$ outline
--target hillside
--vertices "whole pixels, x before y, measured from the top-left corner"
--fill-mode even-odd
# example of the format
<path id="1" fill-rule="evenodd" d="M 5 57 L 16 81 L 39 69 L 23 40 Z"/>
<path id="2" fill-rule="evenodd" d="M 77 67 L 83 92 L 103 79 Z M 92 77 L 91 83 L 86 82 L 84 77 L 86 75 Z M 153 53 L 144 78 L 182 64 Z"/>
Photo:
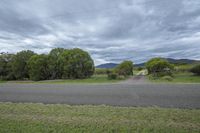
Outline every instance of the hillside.
<path id="1" fill-rule="evenodd" d="M 117 66 L 119 64 L 113 63 L 107 63 L 103 64 L 96 66 L 96 68 L 113 68 Z"/>
<path id="2" fill-rule="evenodd" d="M 170 58 L 166 58 L 166 61 L 167 59 L 170 63 L 177 64 L 192 64 L 198 62 L 197 60 L 185 59 L 176 59 Z"/>
<path id="3" fill-rule="evenodd" d="M 188 59 L 180 59 L 166 58 L 162 58 L 168 60 L 170 63 L 175 64 L 192 64 L 200 61 Z M 115 63 L 107 63 L 103 64 L 96 66 L 96 68 L 113 68 L 117 66 L 119 64 Z M 139 64 L 134 64 L 134 66 L 139 67 L 141 67 L 145 65 L 145 63 L 141 63 Z"/>

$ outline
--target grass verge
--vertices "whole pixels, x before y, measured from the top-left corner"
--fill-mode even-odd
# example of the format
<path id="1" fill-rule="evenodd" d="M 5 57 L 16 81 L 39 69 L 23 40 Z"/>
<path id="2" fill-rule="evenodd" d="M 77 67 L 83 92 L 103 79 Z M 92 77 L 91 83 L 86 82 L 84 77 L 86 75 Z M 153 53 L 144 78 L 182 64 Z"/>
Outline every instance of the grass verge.
<path id="1" fill-rule="evenodd" d="M 0 83 L 6 83 L 6 81 L 4 81 L 0 80 Z"/>
<path id="2" fill-rule="evenodd" d="M 98 133 L 107 132 L 147 132 L 145 133 L 154 132 L 167 132 L 165 133 L 174 132 L 178 132 L 182 133 L 193 132 L 200 133 L 200 110 L 196 109 L 192 110 L 186 109 L 171 109 L 152 107 L 147 108 L 135 107 L 125 107 L 99 106 L 94 106 L 86 105 L 82 106 L 56 105 L 32 104 L 12 103 L 0 103 L 0 133 L 6 133 L 4 132 L 15 133 L 57 133 L 70 132 L 74 133 L 79 132 L 94 132 Z"/>
<path id="3" fill-rule="evenodd" d="M 82 83 L 80 84 L 85 83 L 114 83 L 124 80 L 124 79 L 109 80 L 107 77 L 107 75 L 95 75 L 90 78 L 84 79 L 74 79 L 58 80 L 53 80 L 37 81 L 38 82 L 34 81 L 8 81 L 8 83 L 45 83 L 52 84 L 67 83 L 73 84 Z"/>
<path id="4" fill-rule="evenodd" d="M 158 83 L 163 83 L 161 82 L 166 83 L 164 82 L 171 83 L 200 83 L 200 76 L 196 76 L 191 73 L 187 72 L 183 72 L 185 73 L 178 73 L 174 74 L 173 80 L 171 81 L 165 80 L 161 78 L 158 78 L 154 79 L 150 78 L 149 77 L 150 81 Z"/>

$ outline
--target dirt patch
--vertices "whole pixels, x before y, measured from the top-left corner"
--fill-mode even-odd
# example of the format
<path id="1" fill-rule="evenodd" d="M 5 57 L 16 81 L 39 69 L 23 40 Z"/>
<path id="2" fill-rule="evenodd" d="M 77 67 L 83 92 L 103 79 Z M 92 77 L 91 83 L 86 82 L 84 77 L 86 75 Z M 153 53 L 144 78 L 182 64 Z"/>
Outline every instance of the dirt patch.
<path id="1" fill-rule="evenodd" d="M 122 82 L 120 83 L 125 84 L 144 84 L 149 83 L 148 80 L 147 81 L 145 76 L 137 75 L 139 76 L 135 76 L 130 78 L 129 79 Z"/>

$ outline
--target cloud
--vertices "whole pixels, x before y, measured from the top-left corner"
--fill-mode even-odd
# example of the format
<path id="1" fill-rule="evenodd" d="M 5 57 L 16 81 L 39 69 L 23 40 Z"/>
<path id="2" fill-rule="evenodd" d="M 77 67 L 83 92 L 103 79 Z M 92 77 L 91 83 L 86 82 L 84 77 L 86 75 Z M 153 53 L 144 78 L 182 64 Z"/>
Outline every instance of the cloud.
<path id="1" fill-rule="evenodd" d="M 164 57 L 181 58 L 200 59 L 200 44 L 200 0 L 195 0 L 191 1 L 185 0 L 119 0 L 112 1 L 104 0 L 89 0 L 85 1 L 75 0 L 56 0 L 49 2 L 49 0 L 19 0 L 21 1 L 13 0 L 12 1 L 0 0 L 0 52 L 5 51 L 14 52 L 14 53 L 24 49 L 29 49 L 39 53 L 46 53 L 53 48 L 59 47 L 68 48 L 78 47 L 88 51 L 92 56 L 95 61 L 95 64 L 99 64 L 109 62 L 120 62 L 123 60 L 131 60 L 137 63 L 143 62 L 153 57 L 159 56 Z"/>

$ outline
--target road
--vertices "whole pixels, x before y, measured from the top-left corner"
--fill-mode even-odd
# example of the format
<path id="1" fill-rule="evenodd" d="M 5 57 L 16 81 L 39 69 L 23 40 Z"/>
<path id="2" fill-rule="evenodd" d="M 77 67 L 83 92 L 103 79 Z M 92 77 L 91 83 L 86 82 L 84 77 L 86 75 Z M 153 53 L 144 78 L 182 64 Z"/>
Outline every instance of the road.
<path id="1" fill-rule="evenodd" d="M 112 84 L 51 84 L 28 84 L 6 83 L 0 84 L 0 102 L 22 102 L 45 103 L 55 104 L 58 103 L 63 103 L 73 105 L 80 105 L 84 104 L 99 105 L 104 104 L 108 105 L 121 106 L 156 106 L 162 107 L 185 108 L 200 108 L 200 84 L 155 84 L 138 82 L 134 81 L 139 79 L 134 79 L 133 78 L 134 82 L 130 83 L 130 81 L 122 83 Z"/>

